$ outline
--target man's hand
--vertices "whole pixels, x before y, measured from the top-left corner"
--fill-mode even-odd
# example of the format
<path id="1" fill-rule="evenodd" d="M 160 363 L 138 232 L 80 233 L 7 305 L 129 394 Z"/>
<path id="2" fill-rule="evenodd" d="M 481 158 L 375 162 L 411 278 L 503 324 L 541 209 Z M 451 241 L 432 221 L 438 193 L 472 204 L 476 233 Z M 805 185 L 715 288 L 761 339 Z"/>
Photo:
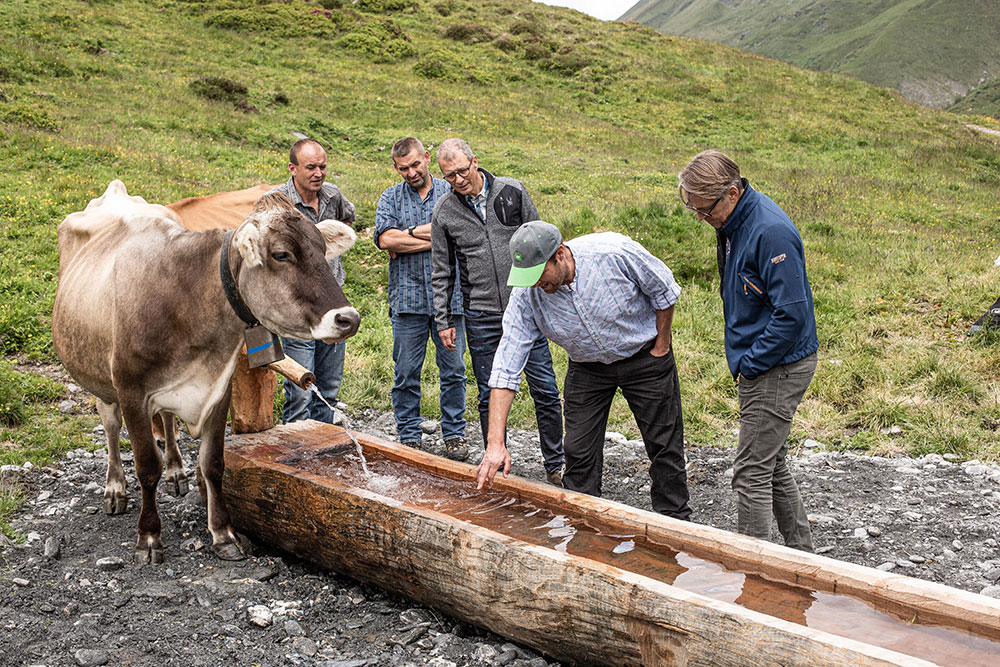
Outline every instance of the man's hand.
<path id="1" fill-rule="evenodd" d="M 671 342 L 672 338 L 668 333 L 665 343 L 662 340 L 662 335 L 656 339 L 656 342 L 650 350 L 651 356 L 659 358 L 665 356 L 670 350 Z"/>
<path id="2" fill-rule="evenodd" d="M 457 334 L 455 326 L 438 332 L 443 345 L 449 350 L 453 351 L 455 350 Z"/>
<path id="3" fill-rule="evenodd" d="M 485 483 L 492 484 L 493 479 L 502 466 L 503 477 L 507 478 L 511 466 L 512 460 L 505 446 L 501 444 L 488 446 L 483 458 L 477 470 L 477 489 L 482 489 Z"/>

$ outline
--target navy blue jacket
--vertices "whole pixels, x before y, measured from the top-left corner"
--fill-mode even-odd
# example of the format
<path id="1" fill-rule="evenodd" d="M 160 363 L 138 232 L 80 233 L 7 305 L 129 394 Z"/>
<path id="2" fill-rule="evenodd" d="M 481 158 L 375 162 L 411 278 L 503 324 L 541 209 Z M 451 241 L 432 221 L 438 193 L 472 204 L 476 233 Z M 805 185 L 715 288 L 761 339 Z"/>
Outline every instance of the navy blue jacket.
<path id="1" fill-rule="evenodd" d="M 800 360 L 818 350 L 818 343 L 811 290 L 806 273 L 802 240 L 790 218 L 768 197 L 752 189 L 744 179 L 745 191 L 720 232 L 728 241 L 722 281 L 722 294 L 725 322 L 725 346 L 728 363 L 734 378 L 741 374 L 749 380 L 776 366 Z"/>

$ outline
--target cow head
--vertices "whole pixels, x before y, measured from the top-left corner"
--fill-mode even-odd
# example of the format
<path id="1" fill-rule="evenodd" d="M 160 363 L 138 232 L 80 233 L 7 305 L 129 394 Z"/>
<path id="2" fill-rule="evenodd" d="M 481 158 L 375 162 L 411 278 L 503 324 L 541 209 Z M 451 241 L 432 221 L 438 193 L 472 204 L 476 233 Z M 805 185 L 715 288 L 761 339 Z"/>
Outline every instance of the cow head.
<path id="1" fill-rule="evenodd" d="M 355 334 L 360 322 L 360 314 L 348 302 L 327 261 L 338 256 L 353 245 L 357 237 L 349 225 L 333 220 L 325 220 L 315 226 L 298 212 L 283 196 L 274 206 L 257 206 L 232 238 L 233 249 L 240 258 L 237 280 L 240 295 L 251 311 L 266 328 L 280 335 L 300 339 L 319 339 L 329 342 L 341 341 Z"/>

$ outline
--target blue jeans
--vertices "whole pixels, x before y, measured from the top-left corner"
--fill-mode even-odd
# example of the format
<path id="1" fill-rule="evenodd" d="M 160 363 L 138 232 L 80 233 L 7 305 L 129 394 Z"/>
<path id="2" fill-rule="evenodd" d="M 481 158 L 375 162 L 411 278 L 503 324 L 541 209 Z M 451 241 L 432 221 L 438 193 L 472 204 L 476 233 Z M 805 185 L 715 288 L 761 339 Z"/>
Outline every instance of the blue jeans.
<path id="1" fill-rule="evenodd" d="M 562 408 L 547 339 L 540 337 L 530 352 L 524 372 L 535 407 L 536 418 L 545 470 L 551 472 L 560 469 L 564 462 L 563 445 Z M 494 356 L 502 335 L 502 313 L 492 313 L 465 309 L 466 336 L 478 389 L 478 406 L 484 441 L 488 432 L 490 389 L 488 383 L 492 368 Z"/>
<path id="2" fill-rule="evenodd" d="M 403 313 L 392 313 L 391 317 L 393 333 L 394 384 L 392 391 L 392 402 L 398 437 L 401 442 L 421 442 L 420 426 L 421 376 L 429 334 L 434 342 L 440 381 L 440 402 L 442 435 L 445 441 L 465 436 L 465 366 L 463 358 L 465 346 L 463 317 L 455 317 L 456 335 L 456 350 L 448 350 L 442 343 L 431 315 Z"/>
<path id="3" fill-rule="evenodd" d="M 343 376 L 345 349 L 345 342 L 328 344 L 318 340 L 301 340 L 283 337 L 282 344 L 286 355 L 316 375 L 316 385 L 325 399 L 333 406 L 336 402 Z M 284 382 L 285 401 L 283 409 L 283 422 L 288 423 L 309 418 L 328 423 L 333 422 L 333 413 L 321 400 L 310 391 L 303 390 L 287 379 Z"/>

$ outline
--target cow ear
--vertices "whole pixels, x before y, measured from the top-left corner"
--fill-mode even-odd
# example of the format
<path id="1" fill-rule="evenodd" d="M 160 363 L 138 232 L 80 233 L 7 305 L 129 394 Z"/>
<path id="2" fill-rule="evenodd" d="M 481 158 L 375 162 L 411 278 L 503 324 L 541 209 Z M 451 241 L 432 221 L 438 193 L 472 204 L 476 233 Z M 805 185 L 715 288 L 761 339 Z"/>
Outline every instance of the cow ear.
<path id="1" fill-rule="evenodd" d="M 340 255 L 351 247 L 352 247 L 356 240 L 356 234 L 350 226 L 340 221 L 329 219 L 321 222 L 316 226 L 323 236 L 326 243 L 325 258 L 330 259 Z"/>
<path id="2" fill-rule="evenodd" d="M 243 224 L 235 235 L 235 245 L 244 262 L 251 267 L 257 267 L 262 265 L 262 258 L 260 246 L 260 234 L 256 226 L 252 224 Z"/>

